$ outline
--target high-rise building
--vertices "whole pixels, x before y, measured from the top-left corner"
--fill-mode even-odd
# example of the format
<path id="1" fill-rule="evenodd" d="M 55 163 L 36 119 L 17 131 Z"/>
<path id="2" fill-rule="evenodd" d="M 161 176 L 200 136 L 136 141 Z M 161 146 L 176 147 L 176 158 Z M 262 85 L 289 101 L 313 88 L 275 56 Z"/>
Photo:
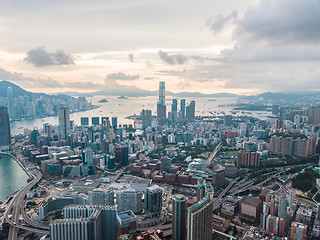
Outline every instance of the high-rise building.
<path id="1" fill-rule="evenodd" d="M 275 216 L 270 215 L 267 217 L 266 224 L 266 232 L 270 234 L 272 233 L 276 235 L 278 235 L 279 229 L 279 218 Z"/>
<path id="2" fill-rule="evenodd" d="M 12 87 L 8 87 L 7 90 L 7 102 L 9 113 L 9 117 L 12 119 L 16 118 L 15 117 L 15 115 L 14 100 Z"/>
<path id="3" fill-rule="evenodd" d="M 11 139 L 10 126 L 9 117 L 8 108 L 3 106 L 0 106 L 0 143 L 0 147 L 7 146 L 9 146 L 11 143 Z"/>
<path id="4" fill-rule="evenodd" d="M 141 192 L 130 189 L 127 189 L 116 193 L 117 211 L 119 212 L 131 210 L 132 212 L 137 213 L 142 211 L 142 199 L 143 193 Z"/>
<path id="5" fill-rule="evenodd" d="M 172 106 L 171 111 L 173 112 L 177 112 L 177 99 L 173 99 L 172 102 Z"/>
<path id="6" fill-rule="evenodd" d="M 92 117 L 92 125 L 99 125 L 100 124 L 100 120 L 99 117 Z"/>
<path id="7" fill-rule="evenodd" d="M 162 189 L 158 187 L 160 186 L 153 185 L 153 186 L 147 188 L 146 192 L 145 193 L 145 207 L 146 209 L 149 213 L 151 217 L 160 217 L 162 208 Z"/>
<path id="8" fill-rule="evenodd" d="M 224 118 L 224 125 L 227 126 L 231 126 L 233 122 L 233 119 L 232 115 L 225 115 Z"/>
<path id="9" fill-rule="evenodd" d="M 64 219 L 54 220 L 56 221 L 51 222 L 49 227 L 51 240 L 74 240 L 78 239 L 85 240 L 116 240 L 117 238 L 116 211 L 114 206 L 101 206 L 79 205 L 69 205 L 63 209 L 63 215 Z"/>
<path id="10" fill-rule="evenodd" d="M 165 93 L 165 82 L 160 82 L 159 85 L 159 100 L 157 104 L 157 118 L 160 119 L 165 119 L 166 117 L 166 110 Z"/>
<path id="11" fill-rule="evenodd" d="M 60 107 L 59 110 L 58 114 L 59 122 L 59 136 L 60 140 L 67 140 L 67 137 L 70 133 L 70 113 L 68 107 Z"/>
<path id="12" fill-rule="evenodd" d="M 301 224 L 303 223 L 296 222 L 292 222 L 291 226 L 291 230 L 290 239 L 293 240 L 306 240 L 308 235 L 308 230 L 307 225 Z"/>
<path id="13" fill-rule="evenodd" d="M 260 166 L 260 154 L 255 152 L 251 152 L 247 150 L 245 151 L 238 151 L 237 156 L 237 167 L 243 167 L 241 166 L 248 167 L 256 167 Z"/>
<path id="14" fill-rule="evenodd" d="M 320 106 L 312 106 L 312 107 L 308 109 L 308 119 L 310 124 L 318 124 L 316 125 L 320 124 Z"/>
<path id="15" fill-rule="evenodd" d="M 115 131 L 117 128 L 117 117 L 112 117 L 112 126 Z"/>
<path id="16" fill-rule="evenodd" d="M 140 115 L 142 120 L 142 128 L 144 129 L 148 127 L 151 127 L 152 118 L 152 114 L 151 110 L 147 110 L 143 109 Z"/>
<path id="17" fill-rule="evenodd" d="M 158 103 L 157 106 L 157 119 L 165 119 L 166 117 L 166 105 L 165 105 Z"/>
<path id="18" fill-rule="evenodd" d="M 286 219 L 287 209 L 287 201 L 286 194 L 284 193 L 281 194 L 280 203 L 278 209 L 278 216 L 281 218 Z"/>
<path id="19" fill-rule="evenodd" d="M 288 202 L 290 210 L 294 209 L 293 208 L 293 197 L 294 193 L 292 189 L 290 189 Z"/>
<path id="20" fill-rule="evenodd" d="M 191 102 L 186 108 L 186 119 L 189 121 L 193 121 L 195 118 L 195 101 L 191 101 Z"/>
<path id="21" fill-rule="evenodd" d="M 109 117 L 102 117 L 101 120 L 103 125 L 108 128 L 110 127 Z"/>
<path id="22" fill-rule="evenodd" d="M 214 194 L 213 188 L 210 183 L 203 182 L 203 179 L 199 180 L 198 185 L 203 185 L 204 188 L 203 193 L 203 197 L 195 204 L 188 208 L 187 213 L 187 240 L 201 239 L 202 240 L 212 240 L 212 228 L 213 220 L 212 216 L 213 212 L 213 192 Z"/>
<path id="23" fill-rule="evenodd" d="M 165 82 L 160 82 L 159 85 L 159 103 L 163 105 L 165 105 Z"/>
<path id="24" fill-rule="evenodd" d="M 93 150 L 91 148 L 87 148 L 83 150 L 82 155 L 82 160 L 84 164 L 88 164 L 89 166 L 93 166 Z"/>
<path id="25" fill-rule="evenodd" d="M 89 118 L 87 117 L 81 117 L 81 126 L 88 126 L 89 124 Z"/>
<path id="26" fill-rule="evenodd" d="M 88 193 L 88 201 L 90 205 L 114 205 L 114 192 L 112 191 L 108 191 L 104 189 L 94 189 L 94 190 Z"/>
<path id="27" fill-rule="evenodd" d="M 128 157 L 129 157 L 128 154 L 128 146 L 117 146 L 114 151 L 115 153 L 115 162 L 121 166 L 127 166 L 129 164 Z"/>
<path id="28" fill-rule="evenodd" d="M 180 194 L 173 196 L 173 201 L 172 206 L 173 204 L 172 221 L 172 239 L 175 240 L 184 240 L 186 239 L 187 225 L 187 198 L 184 196 Z"/>
<path id="29" fill-rule="evenodd" d="M 186 100 L 185 99 L 181 99 L 180 102 L 180 111 L 182 114 L 182 118 L 184 119 L 185 118 L 186 104 Z"/>

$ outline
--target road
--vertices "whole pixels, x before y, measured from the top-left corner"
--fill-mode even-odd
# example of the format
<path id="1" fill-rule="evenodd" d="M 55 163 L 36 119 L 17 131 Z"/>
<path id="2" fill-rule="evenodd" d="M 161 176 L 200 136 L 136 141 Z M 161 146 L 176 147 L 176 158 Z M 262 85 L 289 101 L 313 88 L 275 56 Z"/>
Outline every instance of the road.
<path id="1" fill-rule="evenodd" d="M 220 142 L 216 147 L 214 150 L 210 155 L 207 160 L 208 164 L 208 166 L 212 164 L 212 162 L 214 159 L 222 144 L 222 142 Z"/>
<path id="2" fill-rule="evenodd" d="M 31 225 L 38 227 L 38 224 L 33 222 L 28 218 L 26 218 L 25 208 L 24 204 L 24 200 L 27 193 L 31 189 L 41 180 L 42 176 L 41 172 L 39 171 L 29 171 L 33 178 L 34 179 L 18 192 L 11 201 L 8 207 L 5 212 L 4 217 L 4 218 L 10 225 L 8 240 L 14 240 L 18 238 L 18 233 L 19 229 L 23 229 L 28 231 L 35 232 L 43 234 L 48 234 L 49 232 L 48 230 L 33 228 L 25 226 L 19 225 L 19 218 L 21 213 L 21 211 L 24 218 L 25 219 L 29 219 L 25 221 Z M 12 212 L 11 220 L 9 217 L 10 212 Z"/>
<path id="3" fill-rule="evenodd" d="M 129 165 L 124 167 L 123 167 L 115 177 L 111 180 L 111 184 L 115 182 L 120 178 L 122 174 L 126 169 L 131 167 L 132 164 Z"/>
<path id="4" fill-rule="evenodd" d="M 238 181 L 239 177 L 237 178 L 233 181 L 229 183 L 229 184 L 219 195 L 216 199 L 216 200 L 213 205 L 213 211 L 219 207 L 220 205 L 220 201 L 223 196 L 230 190 L 234 183 L 236 183 Z"/>

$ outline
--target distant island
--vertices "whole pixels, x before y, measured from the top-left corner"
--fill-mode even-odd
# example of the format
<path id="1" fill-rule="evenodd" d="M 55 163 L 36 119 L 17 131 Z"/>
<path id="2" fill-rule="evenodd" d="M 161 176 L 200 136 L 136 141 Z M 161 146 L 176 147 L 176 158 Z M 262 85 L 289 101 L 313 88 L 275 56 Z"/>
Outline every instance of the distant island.
<path id="1" fill-rule="evenodd" d="M 129 99 L 127 97 L 123 96 L 119 96 L 118 99 Z"/>
<path id="2" fill-rule="evenodd" d="M 107 103 L 109 101 L 106 99 L 101 99 L 101 100 L 97 102 L 101 103 Z"/>
<path id="3" fill-rule="evenodd" d="M 216 99 L 208 99 L 208 101 L 216 101 Z"/>

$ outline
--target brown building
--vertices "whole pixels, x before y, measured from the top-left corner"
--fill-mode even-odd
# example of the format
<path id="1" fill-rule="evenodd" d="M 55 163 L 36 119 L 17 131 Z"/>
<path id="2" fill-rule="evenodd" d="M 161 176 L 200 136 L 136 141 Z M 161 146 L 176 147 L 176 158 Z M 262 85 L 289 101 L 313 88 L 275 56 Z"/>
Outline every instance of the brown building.
<path id="1" fill-rule="evenodd" d="M 316 151 L 316 146 L 317 142 L 315 137 L 307 138 L 294 138 L 290 137 L 276 136 L 275 135 L 271 137 L 270 144 L 270 151 L 276 154 L 281 155 L 294 156 L 303 157 L 307 157 L 315 155 Z"/>
<path id="2" fill-rule="evenodd" d="M 260 154 L 255 152 L 251 152 L 246 150 L 247 151 L 239 151 L 237 154 L 237 167 L 258 167 L 260 164 Z"/>
<path id="3" fill-rule="evenodd" d="M 250 221 L 259 221 L 260 217 L 261 209 L 261 203 L 260 199 L 251 197 L 247 197 L 242 201 L 241 206 L 241 217 Z"/>
<path id="4" fill-rule="evenodd" d="M 291 230 L 290 239 L 293 240 L 306 240 L 307 238 L 307 226 L 301 223 L 295 222 L 294 221 L 291 225 Z"/>

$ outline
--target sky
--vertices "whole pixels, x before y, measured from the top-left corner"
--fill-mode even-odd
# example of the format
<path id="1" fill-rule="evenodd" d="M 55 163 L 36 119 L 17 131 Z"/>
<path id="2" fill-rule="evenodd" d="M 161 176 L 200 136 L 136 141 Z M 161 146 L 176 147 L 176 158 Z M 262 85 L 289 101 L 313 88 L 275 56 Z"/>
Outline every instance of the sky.
<path id="1" fill-rule="evenodd" d="M 199 92 L 208 94 L 224 92 L 239 94 L 254 94 L 269 91 L 320 91 L 320 0 L 314 0 L 166 0 L 110 0 L 92 1 L 78 0 L 56 1 L 42 0 L 0 0 L 0 80 L 9 80 L 30 91 L 52 93 L 73 91 L 80 92 L 92 92 L 104 90 L 134 89 L 157 90 L 160 81 L 166 81 L 166 90 L 173 92 Z"/>

